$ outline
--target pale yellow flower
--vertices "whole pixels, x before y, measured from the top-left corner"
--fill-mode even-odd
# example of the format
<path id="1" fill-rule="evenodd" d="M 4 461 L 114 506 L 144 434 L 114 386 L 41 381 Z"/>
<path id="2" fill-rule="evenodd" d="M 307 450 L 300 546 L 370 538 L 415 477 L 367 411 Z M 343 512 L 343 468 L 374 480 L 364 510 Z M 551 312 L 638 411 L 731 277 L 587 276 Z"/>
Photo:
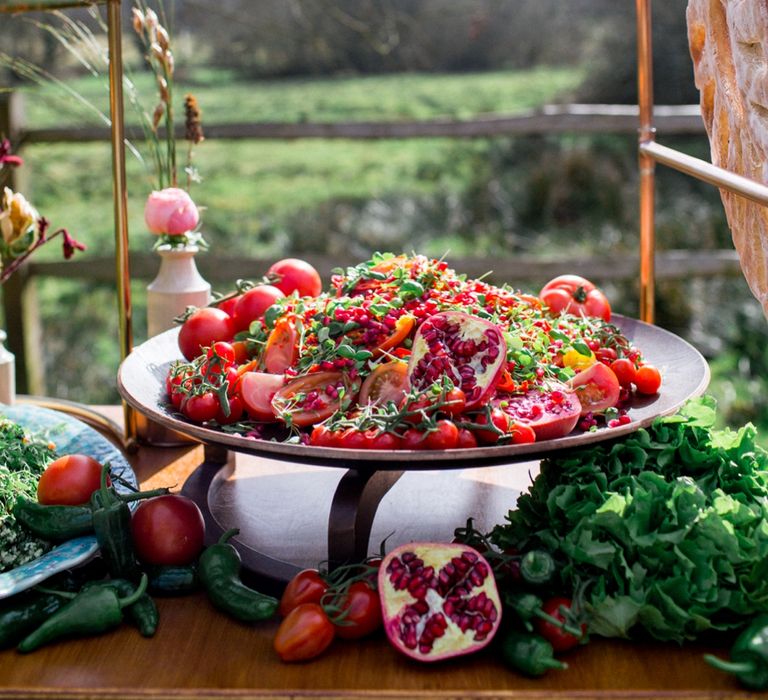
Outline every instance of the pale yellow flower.
<path id="1" fill-rule="evenodd" d="M 6 244 L 10 245 L 33 229 L 39 216 L 37 212 L 22 194 L 13 192 L 10 188 L 5 187 L 0 205 L 0 232 Z"/>

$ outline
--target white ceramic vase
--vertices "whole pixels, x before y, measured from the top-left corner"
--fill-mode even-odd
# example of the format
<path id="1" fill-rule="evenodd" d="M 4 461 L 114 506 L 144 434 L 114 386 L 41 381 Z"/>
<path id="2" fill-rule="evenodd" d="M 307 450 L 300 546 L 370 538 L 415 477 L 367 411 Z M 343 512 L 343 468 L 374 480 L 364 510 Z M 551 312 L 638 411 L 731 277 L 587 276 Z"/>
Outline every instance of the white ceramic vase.
<path id="1" fill-rule="evenodd" d="M 188 306 L 203 307 L 211 301 L 211 286 L 200 274 L 195 263 L 195 256 L 199 249 L 195 246 L 174 247 L 162 246 L 156 249 L 161 258 L 161 264 L 157 277 L 147 286 L 148 337 L 152 337 L 175 326 L 173 319 L 184 313 Z"/>
<path id="2" fill-rule="evenodd" d="M 7 334 L 4 330 L 0 330 L 0 403 L 7 405 L 14 405 L 16 394 L 15 387 L 15 356 L 6 348 L 4 344 L 7 338 Z"/>

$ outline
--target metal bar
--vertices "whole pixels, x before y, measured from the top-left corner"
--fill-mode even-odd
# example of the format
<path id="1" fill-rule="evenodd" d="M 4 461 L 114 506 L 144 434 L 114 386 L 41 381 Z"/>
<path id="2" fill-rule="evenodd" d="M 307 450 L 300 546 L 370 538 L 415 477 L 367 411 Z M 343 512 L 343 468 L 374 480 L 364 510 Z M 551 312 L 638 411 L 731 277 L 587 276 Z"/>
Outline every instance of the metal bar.
<path id="1" fill-rule="evenodd" d="M 121 37 L 121 0 L 107 0 L 107 22 L 108 30 L 110 105 L 114 209 L 116 279 L 118 298 L 120 356 L 123 361 L 132 350 L 132 311 L 130 287 L 126 168 L 125 162 L 123 93 L 122 89 L 123 73 Z M 125 435 L 127 445 L 136 441 L 136 417 L 133 408 L 123 401 Z"/>
<path id="2" fill-rule="evenodd" d="M 655 131 L 653 124 L 653 89 L 651 11 L 651 0 L 636 0 L 637 30 L 638 81 L 639 131 L 639 152 L 640 204 L 639 217 L 640 239 L 640 319 L 652 324 L 655 317 L 655 163 L 652 157 L 642 149 L 642 145 L 654 143 Z"/>
<path id="3" fill-rule="evenodd" d="M 747 198 L 763 205 L 768 205 L 768 187 L 764 184 L 732 172 L 708 162 L 683 153 L 671 148 L 663 146 L 655 142 L 640 143 L 640 151 L 649 158 L 706 182 Z"/>
<path id="4" fill-rule="evenodd" d="M 3 2 L 0 0 L 0 13 L 17 13 L 35 11 L 49 11 L 91 6 L 93 5 L 104 4 L 107 0 L 50 0 L 50 3 L 43 0 L 39 0 L 36 2 Z"/>

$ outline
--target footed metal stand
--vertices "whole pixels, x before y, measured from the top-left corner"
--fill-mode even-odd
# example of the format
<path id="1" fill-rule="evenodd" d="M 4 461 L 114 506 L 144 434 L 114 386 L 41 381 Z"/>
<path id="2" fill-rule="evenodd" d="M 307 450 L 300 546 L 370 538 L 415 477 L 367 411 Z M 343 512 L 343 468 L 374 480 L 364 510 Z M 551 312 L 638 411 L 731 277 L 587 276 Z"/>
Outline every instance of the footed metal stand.
<path id="1" fill-rule="evenodd" d="M 304 568 L 314 568 L 322 564 L 332 568 L 351 562 L 358 562 L 378 551 L 382 541 L 387 540 L 387 550 L 409 540 L 450 540 L 454 530 L 473 516 L 479 529 L 488 528 L 501 521 L 538 470 L 538 462 L 497 467 L 472 467 L 436 471 L 392 470 L 373 471 L 349 459 L 342 465 L 318 466 L 238 453 L 211 446 L 205 448 L 205 459 L 184 484 L 182 493 L 196 501 L 204 514 L 208 544 L 216 542 L 225 531 L 235 527 L 241 531 L 229 541 L 237 548 L 248 572 L 278 588 Z"/>

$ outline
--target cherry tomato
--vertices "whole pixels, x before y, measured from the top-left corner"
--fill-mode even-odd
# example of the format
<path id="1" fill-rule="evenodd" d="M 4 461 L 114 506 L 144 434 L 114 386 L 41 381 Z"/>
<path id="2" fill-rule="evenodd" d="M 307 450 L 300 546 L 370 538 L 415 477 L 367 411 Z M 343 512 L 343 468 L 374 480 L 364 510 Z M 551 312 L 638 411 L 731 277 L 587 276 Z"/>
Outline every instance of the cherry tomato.
<path id="1" fill-rule="evenodd" d="M 203 423 L 215 419 L 220 409 L 220 403 L 216 394 L 211 391 L 207 391 L 201 394 L 193 394 L 184 398 L 181 404 L 181 410 L 182 414 L 192 421 L 198 423 Z"/>
<path id="2" fill-rule="evenodd" d="M 309 660 L 318 656 L 329 647 L 335 636 L 335 628 L 321 606 L 315 603 L 304 603 L 292 609 L 283 620 L 278 629 L 273 642 L 274 649 L 282 661 L 289 662 Z"/>
<path id="3" fill-rule="evenodd" d="M 260 372 L 246 371 L 241 376 L 239 388 L 239 392 L 249 416 L 255 420 L 262 421 L 275 421 L 276 417 L 272 407 L 272 400 L 276 393 L 285 385 L 284 376 Z"/>
<path id="4" fill-rule="evenodd" d="M 180 409 L 182 403 L 185 397 L 184 384 L 185 380 L 189 378 L 189 370 L 176 371 L 172 369 L 166 378 L 166 390 L 173 405 L 176 409 Z"/>
<path id="5" fill-rule="evenodd" d="M 415 319 L 407 315 L 403 315 L 396 320 L 395 326 L 391 334 L 384 339 L 374 350 L 374 355 L 378 355 L 399 345 L 406 339 L 414 327 L 415 323 Z"/>
<path id="6" fill-rule="evenodd" d="M 597 359 L 599 361 L 610 366 L 617 358 L 617 353 L 615 349 L 610 347 L 601 347 L 595 350 L 595 356 Z"/>
<path id="7" fill-rule="evenodd" d="M 206 352 L 206 361 L 200 366 L 200 371 L 204 376 L 209 377 L 214 374 L 224 374 L 226 370 L 234 364 L 236 355 L 233 345 L 224 341 L 217 341 L 211 345 Z"/>
<path id="8" fill-rule="evenodd" d="M 577 636 L 566 631 L 549 621 L 537 618 L 535 624 L 536 631 L 550 643 L 556 653 L 561 653 L 569 650 L 579 645 L 582 641 L 586 632 L 586 624 L 581 624 L 582 637 Z M 571 609 L 571 601 L 563 597 L 553 597 L 544 602 L 542 610 L 549 615 L 562 622 L 566 622 L 567 618 L 563 611 Z"/>
<path id="9" fill-rule="evenodd" d="M 289 419 L 296 427 L 305 427 L 326 419 L 339 409 L 341 405 L 341 400 L 338 396 L 339 387 L 343 384 L 344 377 L 341 372 L 330 371 L 304 375 L 289 382 L 275 393 L 272 402 L 274 414 L 286 421 Z M 299 404 L 295 402 L 300 395 L 304 397 Z"/>
<path id="10" fill-rule="evenodd" d="M 315 268 L 307 262 L 296 258 L 287 258 L 274 263 L 269 269 L 267 275 L 268 279 L 272 280 L 275 286 L 287 296 L 296 291 L 299 296 L 307 296 L 316 297 L 320 295 L 323 287 L 321 277 Z"/>
<path id="11" fill-rule="evenodd" d="M 640 366 L 637 370 L 634 382 L 638 393 L 646 395 L 652 395 L 657 393 L 662 383 L 661 372 L 654 366 L 649 364 L 645 364 Z"/>
<path id="12" fill-rule="evenodd" d="M 587 369 L 580 372 L 569 381 L 570 387 L 574 389 L 582 408 L 581 415 L 602 411 L 610 407 L 615 406 L 619 398 L 620 390 L 619 380 L 610 368 L 598 362 Z"/>
<path id="13" fill-rule="evenodd" d="M 252 322 L 262 318 L 265 311 L 277 301 L 285 297 L 281 290 L 271 285 L 261 284 L 247 291 L 239 297 L 232 318 L 235 332 L 247 331 Z"/>
<path id="14" fill-rule="evenodd" d="M 38 502 L 45 505 L 80 505 L 88 502 L 93 491 L 99 489 L 102 469 L 102 465 L 96 460 L 89 456 L 82 454 L 72 454 L 60 457 L 49 464 L 39 479 L 37 490 Z"/>
<path id="15" fill-rule="evenodd" d="M 353 427 L 345 429 L 337 439 L 338 447 L 354 450 L 364 450 L 369 449 L 369 439 L 365 432 Z"/>
<path id="16" fill-rule="evenodd" d="M 446 392 L 444 399 L 444 404 L 441 408 L 442 411 L 454 417 L 463 413 L 466 407 L 466 395 L 464 391 L 457 387 L 455 387 Z"/>
<path id="17" fill-rule="evenodd" d="M 397 361 L 392 361 L 377 366 L 365 380 L 360 389 L 359 402 L 362 406 L 369 403 L 386 405 L 390 400 L 397 405 L 401 403 L 407 392 L 409 383 L 407 371 L 408 363 Z"/>
<path id="18" fill-rule="evenodd" d="M 191 315 L 182 325 L 179 332 L 178 341 L 179 348 L 186 359 L 191 360 L 201 354 L 203 348 L 209 347 L 217 341 L 231 341 L 235 331 L 231 317 L 222 310 L 212 307 L 205 307 L 196 310 Z"/>
<path id="19" fill-rule="evenodd" d="M 339 436 L 324 425 L 321 424 L 314 427 L 310 435 L 310 444 L 314 446 L 323 447 L 339 447 Z"/>
<path id="20" fill-rule="evenodd" d="M 436 430 L 427 432 L 424 438 L 426 449 L 437 450 L 455 449 L 458 445 L 458 428 L 454 422 L 446 419 L 436 421 Z"/>
<path id="21" fill-rule="evenodd" d="M 626 358 L 619 358 L 611 363 L 610 367 L 616 376 L 621 386 L 629 389 L 635 381 L 637 371 L 633 362 Z"/>
<path id="22" fill-rule="evenodd" d="M 182 566 L 190 564 L 196 560 L 204 545 L 205 529 L 204 520 L 200 509 L 195 502 L 184 496 L 176 494 L 167 494 L 141 501 L 131 518 L 131 532 L 137 556 L 140 560 L 149 564 L 158 565 Z"/>
<path id="23" fill-rule="evenodd" d="M 503 434 L 508 433 L 511 423 L 511 419 L 508 414 L 498 408 L 492 408 L 490 415 L 490 423 L 498 429 L 502 434 L 489 429 L 479 428 L 473 430 L 478 442 L 486 444 L 493 444 L 499 441 Z M 486 413 L 482 413 L 475 417 L 474 422 L 480 425 L 490 425 Z"/>
<path id="24" fill-rule="evenodd" d="M 238 366 L 244 364 L 250 360 L 248 345 L 247 341 L 240 341 L 234 341 L 232 345 L 235 355 L 235 362 Z"/>
<path id="25" fill-rule="evenodd" d="M 590 281 L 577 275 L 561 275 L 548 282 L 542 289 L 539 295 L 540 299 L 549 309 L 554 314 L 568 313 L 602 318 L 606 321 L 610 321 L 611 315 L 610 303 L 604 294 Z"/>
<path id="26" fill-rule="evenodd" d="M 424 413 L 429 414 L 430 412 L 428 409 L 433 406 L 434 402 L 428 394 L 424 394 L 415 400 L 410 402 L 408 406 L 408 411 L 412 415 L 407 415 L 403 417 L 403 421 L 413 424 L 419 424 L 424 418 Z M 401 408 L 405 408 L 405 400 L 400 407 Z"/>
<path id="27" fill-rule="evenodd" d="M 216 303 L 216 307 L 225 312 L 231 316 L 233 316 L 236 305 L 239 299 L 240 295 L 235 295 L 217 304 Z"/>
<path id="28" fill-rule="evenodd" d="M 338 621 L 333 621 L 336 635 L 343 639 L 360 639 L 373 633 L 382 626 L 382 619 L 381 604 L 378 592 L 371 587 L 368 582 L 360 580 L 352 583 L 346 591 L 340 596 L 340 600 L 336 601 L 341 611 Z"/>
<path id="29" fill-rule="evenodd" d="M 466 428 L 460 428 L 458 433 L 457 444 L 457 448 L 473 448 L 478 446 L 478 442 L 473 432 Z"/>
<path id="30" fill-rule="evenodd" d="M 303 603 L 319 603 L 330 585 L 316 569 L 305 569 L 296 574 L 287 584 L 281 597 L 277 613 L 284 617 L 292 610 Z"/>
<path id="31" fill-rule="evenodd" d="M 534 443 L 536 440 L 536 434 L 533 428 L 529 425 L 512 421 L 508 431 L 511 436 L 513 444 L 525 444 Z"/>
<path id="32" fill-rule="evenodd" d="M 416 428 L 408 428 L 403 435 L 402 444 L 403 449 L 408 450 L 420 450 L 427 449 L 425 434 L 423 431 Z"/>
<path id="33" fill-rule="evenodd" d="M 402 448 L 402 438 L 392 433 L 379 431 L 367 431 L 369 434 L 369 449 L 384 450 L 394 450 Z"/>
<path id="34" fill-rule="evenodd" d="M 282 317 L 276 323 L 274 329 L 269 333 L 262 358 L 266 372 L 276 374 L 283 374 L 287 368 L 294 364 L 298 358 L 298 350 L 299 334 L 292 318 Z"/>
<path id="35" fill-rule="evenodd" d="M 235 395 L 228 397 L 228 413 L 226 413 L 224 407 L 220 405 L 214 420 L 221 425 L 229 425 L 237 422 L 243 417 L 244 411 L 244 405 L 240 396 Z"/>

